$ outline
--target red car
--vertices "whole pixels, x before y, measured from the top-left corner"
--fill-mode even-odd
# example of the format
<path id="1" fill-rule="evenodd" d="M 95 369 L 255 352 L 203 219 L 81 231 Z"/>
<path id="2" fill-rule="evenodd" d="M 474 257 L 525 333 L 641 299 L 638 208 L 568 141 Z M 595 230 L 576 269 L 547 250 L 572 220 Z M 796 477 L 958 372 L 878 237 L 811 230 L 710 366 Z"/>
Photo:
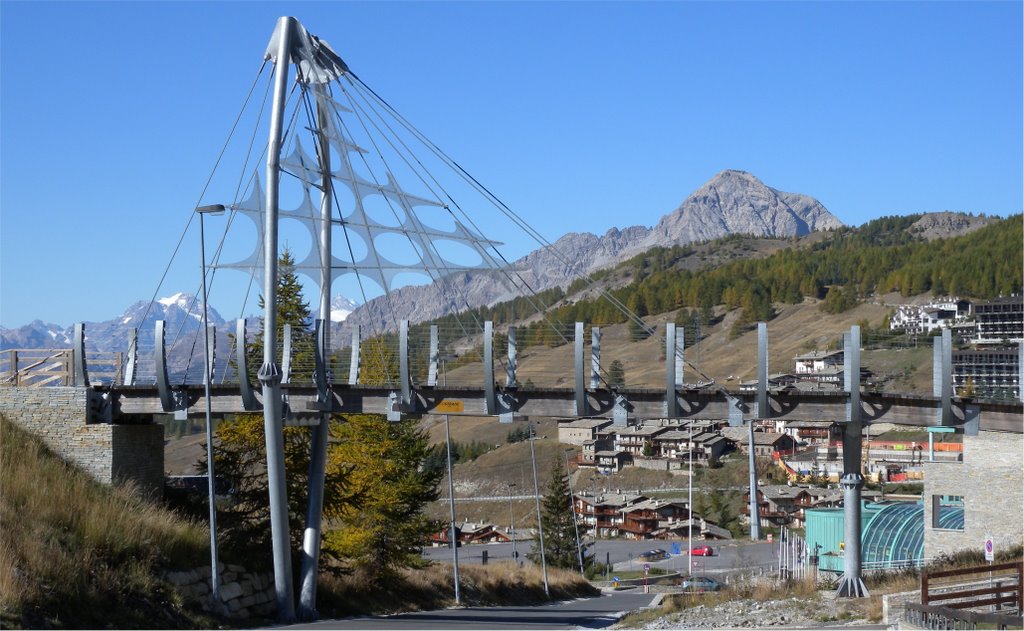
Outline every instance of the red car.
<path id="1" fill-rule="evenodd" d="M 698 546 L 694 547 L 692 552 L 693 556 L 713 556 L 714 554 L 713 548 L 709 546 Z"/>

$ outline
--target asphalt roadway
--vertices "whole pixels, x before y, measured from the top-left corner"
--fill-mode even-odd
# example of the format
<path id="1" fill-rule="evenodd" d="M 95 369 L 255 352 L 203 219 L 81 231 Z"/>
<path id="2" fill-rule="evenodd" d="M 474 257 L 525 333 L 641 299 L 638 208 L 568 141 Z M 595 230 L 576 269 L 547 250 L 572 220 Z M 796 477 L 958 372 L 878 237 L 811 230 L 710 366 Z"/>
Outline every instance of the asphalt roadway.
<path id="1" fill-rule="evenodd" d="M 388 616 L 358 617 L 279 627 L 291 629 L 350 629 L 383 630 L 486 629 L 490 631 L 497 629 L 597 629 L 611 626 L 625 613 L 650 605 L 656 595 L 643 593 L 638 589 L 604 594 L 598 597 L 579 599 L 536 606 L 471 607 L 407 613 Z"/>
<path id="2" fill-rule="evenodd" d="M 726 541 L 695 541 L 694 546 L 709 545 L 714 549 L 714 555 L 709 557 L 694 557 L 694 574 L 728 574 L 777 567 L 778 543 L 756 542 L 730 540 Z M 642 570 L 646 562 L 638 557 L 647 550 L 662 549 L 671 554 L 670 558 L 659 561 L 649 561 L 650 566 L 672 571 L 686 572 L 687 541 L 621 540 L 599 540 L 591 550 L 598 562 L 611 561 L 614 571 Z M 482 564 L 485 551 L 489 562 L 502 560 L 507 561 L 513 559 L 513 547 L 511 543 L 465 545 L 459 548 L 459 564 Z M 423 549 L 423 557 L 434 561 L 451 563 L 452 551 L 448 546 Z M 532 546 L 531 541 L 516 541 L 516 547 L 521 561 L 528 562 L 525 556 Z M 680 554 L 672 554 L 674 545 L 678 546 Z"/>

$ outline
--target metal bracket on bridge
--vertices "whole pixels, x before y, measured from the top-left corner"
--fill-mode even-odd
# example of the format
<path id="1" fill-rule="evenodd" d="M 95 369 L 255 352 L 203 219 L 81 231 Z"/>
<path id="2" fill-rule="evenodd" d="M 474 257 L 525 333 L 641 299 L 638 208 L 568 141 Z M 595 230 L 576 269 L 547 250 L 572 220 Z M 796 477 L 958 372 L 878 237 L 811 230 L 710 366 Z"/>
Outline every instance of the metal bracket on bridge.
<path id="1" fill-rule="evenodd" d="M 427 387 L 436 387 L 437 385 L 439 354 L 439 338 L 437 325 L 430 325 L 430 332 L 429 361 L 427 383 Z"/>
<path id="2" fill-rule="evenodd" d="M 132 328 L 129 332 L 129 343 L 124 375 L 122 385 L 130 386 L 135 384 L 135 375 L 138 357 L 138 328 Z"/>
<path id="3" fill-rule="evenodd" d="M 388 422 L 396 422 L 401 421 L 401 411 L 402 407 L 399 395 L 397 392 L 390 392 L 388 395 L 388 399 L 386 417 Z"/>
<path id="4" fill-rule="evenodd" d="M 510 326 L 508 330 L 508 359 L 506 367 L 506 388 L 517 388 L 517 348 L 516 331 L 515 327 Z"/>
<path id="5" fill-rule="evenodd" d="M 400 383 L 403 410 L 411 407 L 412 401 L 412 388 L 410 372 L 409 351 L 409 320 L 401 320 L 399 330 L 399 361 Z"/>
<path id="6" fill-rule="evenodd" d="M 941 426 L 953 425 L 953 417 L 951 408 L 952 384 L 952 355 L 951 330 L 943 329 L 942 334 L 933 338 L 933 395 L 939 398 L 939 406 L 936 412 L 936 425 Z"/>
<path id="7" fill-rule="evenodd" d="M 174 398 L 170 386 L 167 368 L 165 340 L 165 320 L 157 320 L 155 324 L 155 338 L 154 340 L 156 380 L 157 387 L 162 409 L 165 412 L 170 412 L 176 409 Z"/>
<path id="8" fill-rule="evenodd" d="M 249 380 L 247 351 L 246 322 L 245 318 L 239 318 L 236 323 L 236 361 L 238 373 L 241 400 L 243 409 L 247 411 L 256 411 L 260 406 L 256 398 Z"/>
<path id="9" fill-rule="evenodd" d="M 963 429 L 964 435 L 973 436 L 977 436 L 980 429 L 980 406 L 968 404 L 964 406 L 964 420 Z"/>
<path id="10" fill-rule="evenodd" d="M 590 386 L 591 390 L 597 390 L 600 386 L 600 365 L 601 343 L 601 328 L 593 325 L 591 340 L 591 365 Z"/>
<path id="11" fill-rule="evenodd" d="M 84 323 L 75 323 L 73 330 L 73 385 L 88 387 L 89 383 L 85 350 L 85 327 Z"/>
<path id="12" fill-rule="evenodd" d="M 665 347 L 666 379 L 665 414 L 667 418 L 677 418 L 681 414 L 677 395 L 677 389 L 683 382 L 682 363 L 682 350 L 677 342 L 676 324 L 669 321 L 666 325 Z"/>
<path id="13" fill-rule="evenodd" d="M 290 380 L 292 353 L 292 329 L 290 324 L 284 324 L 283 327 L 282 339 L 283 343 L 281 371 L 281 384 L 288 384 Z"/>
<path id="14" fill-rule="evenodd" d="M 516 400 L 514 394 L 510 392 L 501 392 L 497 396 L 499 407 L 499 411 L 498 415 L 500 424 L 510 424 L 514 422 Z"/>
<path id="15" fill-rule="evenodd" d="M 214 325 L 207 324 L 208 336 L 207 334 L 208 344 L 206 350 L 207 354 L 204 358 L 203 370 L 204 374 L 203 384 L 209 380 L 210 385 L 213 386 L 213 379 L 216 363 L 216 329 Z"/>
<path id="16" fill-rule="evenodd" d="M 357 385 L 359 380 L 361 359 L 360 352 L 360 328 L 357 323 L 353 328 L 352 337 L 349 376 L 348 385 Z"/>
<path id="17" fill-rule="evenodd" d="M 575 397 L 574 396 L 575 408 L 575 415 L 580 417 L 585 416 L 589 413 L 589 407 L 587 402 L 584 375 L 584 322 L 576 322 L 574 336 Z"/>
<path id="18" fill-rule="evenodd" d="M 767 324 L 764 322 L 759 322 L 757 326 L 757 368 L 758 380 L 756 404 L 756 410 L 757 418 L 762 419 L 770 418 L 771 412 L 768 397 L 768 341 Z"/>
<path id="19" fill-rule="evenodd" d="M 626 427 L 628 424 L 628 414 L 632 407 L 629 401 L 622 394 L 616 394 L 612 411 L 613 427 Z"/>
<path id="20" fill-rule="evenodd" d="M 744 423 L 744 415 L 745 407 L 741 399 L 727 395 L 725 395 L 729 404 L 728 409 L 728 426 L 733 427 L 742 427 Z"/>
<path id="21" fill-rule="evenodd" d="M 317 389 L 317 397 L 315 401 L 307 403 L 307 409 L 314 409 L 320 412 L 329 413 L 339 408 L 335 404 L 335 398 L 330 388 L 332 379 L 328 366 L 329 360 L 326 354 L 326 339 L 329 325 L 325 319 L 316 319 L 314 323 L 314 332 L 316 341 L 315 356 L 315 368 L 314 379 Z M 318 417 L 316 425 L 320 422 Z"/>
<path id="22" fill-rule="evenodd" d="M 487 415 L 498 415 L 494 374 L 493 357 L 493 321 L 484 321 L 483 343 L 484 353 L 483 361 L 484 379 L 484 395 L 485 411 Z"/>

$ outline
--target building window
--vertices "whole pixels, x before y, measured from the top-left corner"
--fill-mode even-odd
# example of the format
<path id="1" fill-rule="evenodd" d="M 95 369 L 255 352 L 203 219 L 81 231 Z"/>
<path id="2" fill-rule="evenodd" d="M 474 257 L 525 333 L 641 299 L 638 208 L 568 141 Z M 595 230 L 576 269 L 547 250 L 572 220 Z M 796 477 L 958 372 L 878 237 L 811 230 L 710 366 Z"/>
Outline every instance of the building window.
<path id="1" fill-rule="evenodd" d="M 963 525 L 962 512 L 964 508 L 963 496 L 947 495 L 931 495 L 931 528 L 939 530 L 949 530 L 964 531 Z M 957 526 L 943 525 L 944 518 L 951 511 L 961 511 L 961 518 L 948 523 L 956 523 Z"/>

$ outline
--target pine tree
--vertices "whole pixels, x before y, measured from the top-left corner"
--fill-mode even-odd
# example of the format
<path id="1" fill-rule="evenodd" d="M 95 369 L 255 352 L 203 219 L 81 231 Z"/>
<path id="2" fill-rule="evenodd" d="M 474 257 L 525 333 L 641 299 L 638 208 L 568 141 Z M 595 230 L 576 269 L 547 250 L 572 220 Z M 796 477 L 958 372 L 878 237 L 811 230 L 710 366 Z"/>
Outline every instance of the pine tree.
<path id="1" fill-rule="evenodd" d="M 278 274 L 276 303 L 277 309 L 276 326 L 277 338 L 282 345 L 285 324 L 291 325 L 292 335 L 292 351 L 290 381 L 311 382 L 315 361 L 315 340 L 311 329 L 312 318 L 308 302 L 304 300 L 301 287 L 295 269 L 295 262 L 289 250 L 285 247 L 278 261 Z M 263 362 L 263 338 L 264 324 L 261 318 L 259 334 L 249 345 L 247 356 L 250 377 L 255 378 Z M 259 299 L 260 310 L 266 306 L 262 294 Z M 277 360 L 280 366 L 280 355 Z"/>
<path id="2" fill-rule="evenodd" d="M 548 566 L 569 569 L 579 569 L 581 553 L 583 557 L 584 572 L 594 561 L 593 555 L 588 553 L 590 545 L 584 545 L 582 550 L 578 552 L 577 547 L 576 526 L 573 514 L 573 503 L 567 478 L 563 474 L 560 464 L 556 463 L 552 470 L 551 480 L 545 489 L 541 519 L 544 533 L 544 558 Z M 540 564 L 540 542 L 539 530 L 534 539 L 533 551 L 526 556 L 535 563 Z"/>
<path id="3" fill-rule="evenodd" d="M 625 386 L 625 373 L 623 365 L 620 360 L 613 360 L 610 365 L 608 370 L 607 377 L 609 387 L 620 388 Z"/>

